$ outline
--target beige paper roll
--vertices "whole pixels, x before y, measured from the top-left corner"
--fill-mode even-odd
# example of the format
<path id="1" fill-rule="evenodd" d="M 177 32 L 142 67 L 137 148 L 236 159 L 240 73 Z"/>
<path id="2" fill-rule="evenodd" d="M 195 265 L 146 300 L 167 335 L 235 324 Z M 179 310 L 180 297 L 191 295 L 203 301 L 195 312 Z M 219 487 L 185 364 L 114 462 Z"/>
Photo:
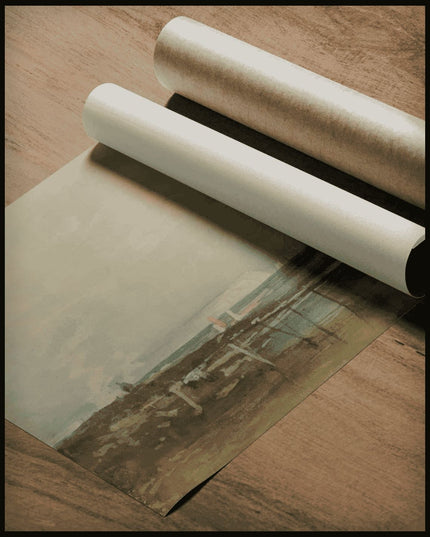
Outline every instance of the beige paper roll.
<path id="1" fill-rule="evenodd" d="M 344 171 L 417 206 L 425 207 L 425 122 L 413 116 L 248 44 L 186 17 L 176 17 L 162 29 L 157 41 L 154 56 L 155 73 L 160 83 L 167 88 Z"/>
<path id="2" fill-rule="evenodd" d="M 291 166 L 118 86 L 109 83 L 100 85 L 91 92 L 86 101 L 83 112 L 83 122 L 87 134 L 100 142 L 125 154 L 304 243 L 313 247 L 406 293 L 416 296 L 422 293 L 423 277 L 420 273 L 422 251 L 424 243 L 424 228 L 384 209 Z"/>

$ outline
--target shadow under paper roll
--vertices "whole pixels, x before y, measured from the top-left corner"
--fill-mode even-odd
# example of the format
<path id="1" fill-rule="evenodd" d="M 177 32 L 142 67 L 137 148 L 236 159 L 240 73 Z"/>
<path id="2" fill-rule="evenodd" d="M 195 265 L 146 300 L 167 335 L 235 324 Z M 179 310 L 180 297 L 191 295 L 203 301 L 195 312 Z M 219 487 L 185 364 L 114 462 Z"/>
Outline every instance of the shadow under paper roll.
<path id="1" fill-rule="evenodd" d="M 268 155 L 362 198 L 402 217 L 421 225 L 425 223 L 425 214 L 424 210 L 359 179 L 261 133 L 180 95 L 175 92 L 169 100 L 166 107 L 173 111 L 258 150 Z"/>
<path id="2" fill-rule="evenodd" d="M 362 306 L 367 309 L 370 304 L 389 317 L 395 308 L 401 293 L 386 284 L 371 277 L 356 269 L 338 261 L 327 255 L 247 215 L 129 157 L 100 143 L 91 152 L 90 158 L 93 163 L 113 171 L 121 177 L 139 185 L 143 188 L 174 203 L 228 233 L 251 245 L 253 249 L 282 258 L 284 264 L 292 269 L 306 273 L 306 278 L 312 279 L 320 276 L 321 267 L 331 264 L 337 265 L 325 278 L 330 285 L 332 298 L 346 307 L 353 307 L 359 314 L 361 301 L 359 297 L 366 295 L 366 303 Z M 261 136 L 269 144 L 272 140 L 226 118 L 226 122 L 232 123 L 243 136 L 252 136 L 255 132 L 257 140 Z M 415 267 L 416 258 L 409 266 L 409 277 L 424 277 L 423 271 Z M 402 207 L 407 206 L 413 211 L 421 211 L 417 207 L 411 206 L 395 198 Z M 188 101 L 190 108 L 204 108 L 199 105 Z M 273 141 L 273 144 L 285 147 L 286 152 L 295 150 Z M 312 159 L 316 165 L 327 166 Z M 382 196 L 392 197 L 380 190 Z M 210 115 L 220 116 L 206 109 Z M 367 187 L 376 190 L 368 184 L 362 183 Z M 411 299 L 411 308 L 415 302 Z M 296 152 L 308 159 L 306 155 Z"/>

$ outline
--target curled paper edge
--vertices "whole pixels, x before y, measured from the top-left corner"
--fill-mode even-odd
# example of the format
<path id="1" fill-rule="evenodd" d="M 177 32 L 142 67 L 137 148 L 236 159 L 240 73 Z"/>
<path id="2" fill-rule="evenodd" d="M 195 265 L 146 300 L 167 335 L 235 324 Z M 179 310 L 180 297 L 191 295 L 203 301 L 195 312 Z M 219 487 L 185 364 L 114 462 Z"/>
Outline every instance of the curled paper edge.
<path id="1" fill-rule="evenodd" d="M 409 262 L 408 277 L 417 277 L 421 272 L 415 268 L 421 257 L 411 253 L 416 245 L 424 241 L 424 228 L 403 218 L 228 137 L 114 84 L 107 83 L 99 86 L 90 93 L 84 106 L 83 121 L 87 134 L 98 141 L 129 156 L 266 224 L 412 296 L 420 296 L 423 282 L 406 282 L 406 268 Z"/>

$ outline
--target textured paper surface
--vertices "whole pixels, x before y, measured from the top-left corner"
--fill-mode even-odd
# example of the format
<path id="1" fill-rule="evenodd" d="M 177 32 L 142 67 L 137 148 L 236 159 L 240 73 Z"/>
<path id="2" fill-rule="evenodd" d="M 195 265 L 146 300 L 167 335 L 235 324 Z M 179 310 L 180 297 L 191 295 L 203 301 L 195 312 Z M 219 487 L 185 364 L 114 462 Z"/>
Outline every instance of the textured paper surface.
<path id="1" fill-rule="evenodd" d="M 317 178 L 206 127 L 113 84 L 103 84 L 92 91 L 85 104 L 83 118 L 87 133 L 95 139 L 263 222 L 315 248 L 404 292 L 409 293 L 406 277 L 406 266 L 412 249 L 424 239 L 424 228 L 416 224 Z"/>
<path id="2" fill-rule="evenodd" d="M 84 153 L 6 209 L 6 418 L 164 515 L 183 495 L 222 467 L 387 328 L 400 315 L 416 303 L 410 297 L 356 271 L 117 152 L 100 145 Z"/>
<path id="3" fill-rule="evenodd" d="M 178 17 L 171 20 L 162 30 L 157 41 L 154 57 L 154 65 L 157 78 L 165 87 L 274 138 L 420 207 L 425 207 L 425 122 L 417 118 L 287 61 L 186 17 Z"/>

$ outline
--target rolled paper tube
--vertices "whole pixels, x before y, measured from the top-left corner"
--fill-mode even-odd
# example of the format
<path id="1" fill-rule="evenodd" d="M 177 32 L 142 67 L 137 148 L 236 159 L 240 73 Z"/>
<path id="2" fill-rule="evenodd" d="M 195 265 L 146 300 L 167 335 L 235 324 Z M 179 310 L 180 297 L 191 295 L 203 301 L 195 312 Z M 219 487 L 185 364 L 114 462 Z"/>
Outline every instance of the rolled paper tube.
<path id="1" fill-rule="evenodd" d="M 415 280 L 417 272 L 413 267 L 406 268 L 413 249 L 424 240 L 424 228 L 317 178 L 120 87 L 113 84 L 102 84 L 91 92 L 84 106 L 83 119 L 87 134 L 100 142 L 133 158 L 290 236 L 362 271 L 408 294 L 417 294 L 421 285 Z M 420 256 L 413 255 L 413 264 L 419 263 Z M 406 272 L 413 275 L 414 281 L 407 281 Z"/>
<path id="2" fill-rule="evenodd" d="M 178 17 L 171 20 L 162 30 L 157 40 L 154 56 L 155 73 L 161 84 L 167 88 L 280 141 L 420 207 L 425 205 L 425 121 L 413 116 L 246 43 L 186 17 Z"/>

